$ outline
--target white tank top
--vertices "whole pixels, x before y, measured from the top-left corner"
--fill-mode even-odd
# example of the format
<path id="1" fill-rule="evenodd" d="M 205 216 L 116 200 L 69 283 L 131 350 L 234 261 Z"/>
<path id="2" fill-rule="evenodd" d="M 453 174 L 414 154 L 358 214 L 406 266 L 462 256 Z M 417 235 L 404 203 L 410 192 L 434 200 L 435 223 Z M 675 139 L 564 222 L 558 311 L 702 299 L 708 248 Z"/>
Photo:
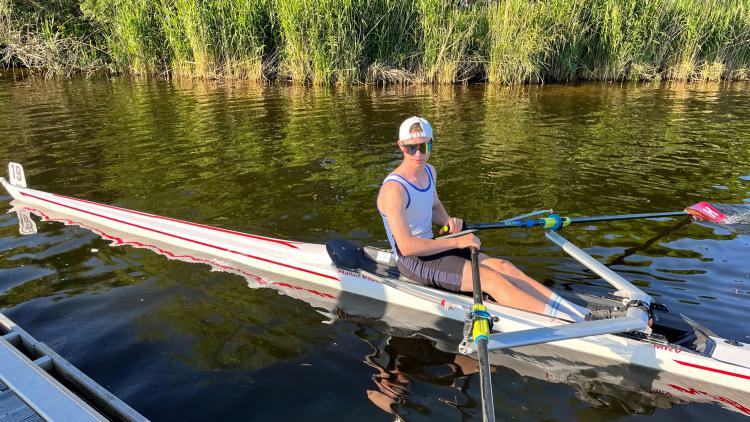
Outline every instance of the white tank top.
<path id="1" fill-rule="evenodd" d="M 381 185 L 391 182 L 400 183 L 407 194 L 408 199 L 406 207 L 406 219 L 410 229 L 412 236 L 426 238 L 433 238 L 432 225 L 432 210 L 434 203 L 435 184 L 429 166 L 425 165 L 425 169 L 428 176 L 428 186 L 422 190 L 401 176 L 396 174 L 391 174 L 386 177 Z M 388 238 L 394 253 L 397 258 L 400 254 L 387 219 L 386 215 L 380 212 Z"/>

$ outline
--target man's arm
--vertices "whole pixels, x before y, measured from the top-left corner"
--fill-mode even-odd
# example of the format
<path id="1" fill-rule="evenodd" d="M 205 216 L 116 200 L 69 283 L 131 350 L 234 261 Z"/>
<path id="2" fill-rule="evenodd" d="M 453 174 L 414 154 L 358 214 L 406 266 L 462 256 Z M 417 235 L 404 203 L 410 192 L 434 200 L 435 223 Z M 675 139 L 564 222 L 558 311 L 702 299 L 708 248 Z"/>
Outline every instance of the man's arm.
<path id="1" fill-rule="evenodd" d="M 432 211 L 433 216 L 432 220 L 434 224 L 441 226 L 447 225 L 448 221 L 450 217 L 438 197 L 436 191 Z"/>

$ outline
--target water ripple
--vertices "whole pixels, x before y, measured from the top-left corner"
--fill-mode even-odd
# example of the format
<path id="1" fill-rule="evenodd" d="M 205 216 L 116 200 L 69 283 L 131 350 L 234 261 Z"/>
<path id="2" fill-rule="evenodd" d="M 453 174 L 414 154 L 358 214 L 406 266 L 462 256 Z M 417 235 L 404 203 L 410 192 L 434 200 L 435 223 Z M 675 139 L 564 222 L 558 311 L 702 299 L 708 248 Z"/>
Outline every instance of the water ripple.
<path id="1" fill-rule="evenodd" d="M 373 201 L 381 180 L 401 159 L 395 143 L 399 121 L 414 114 L 427 116 L 435 127 L 435 149 L 431 161 L 437 168 L 441 199 L 451 213 L 473 221 L 485 221 L 548 207 L 573 216 L 679 210 L 704 198 L 726 204 L 748 202 L 750 107 L 750 85 L 599 85 L 528 87 L 513 90 L 496 87 L 313 88 L 206 81 L 116 79 L 0 81 L 0 137 L 0 157 L 25 164 L 31 187 L 218 226 L 303 241 L 320 242 L 336 237 L 353 237 L 382 247 L 388 243 Z M 37 236 L 19 237 L 13 214 L 0 215 L 0 306 L 25 327 L 152 418 L 217 414 L 218 410 L 197 399 L 196 391 L 226 403 L 226 413 L 249 415 L 248 396 L 279 404 L 274 375 L 311 377 L 296 390 L 316 411 L 311 418 L 345 414 L 381 419 L 383 414 L 366 399 L 365 391 L 372 388 L 372 368 L 361 363 L 371 351 L 358 335 L 375 344 L 387 344 L 387 335 L 371 326 L 323 325 L 325 318 L 305 303 L 264 289 L 250 291 L 238 276 L 214 273 L 200 266 L 170 261 L 147 251 L 113 247 L 84 229 L 40 222 Z M 670 228 L 676 220 L 601 223 L 567 230 L 565 235 L 678 312 L 685 312 L 724 335 L 747 340 L 750 305 L 750 237 L 693 225 Z M 600 279 L 550 245 L 538 232 L 483 233 L 488 252 L 507 257 L 534 277 L 555 288 L 600 293 L 611 291 Z M 600 419 L 613 410 L 590 405 L 569 392 L 570 400 L 557 402 L 564 412 L 583 409 Z M 424 398 L 422 411 L 467 418 L 466 409 Z M 556 385 L 514 376 L 521 390 L 532 388 L 542 398 L 558 395 Z M 407 373 L 415 390 L 443 396 L 455 390 Z M 336 414 L 312 402 L 325 403 L 323 390 L 337 393 Z M 331 355 L 353 375 L 334 377 Z M 687 407 L 690 417 L 704 417 L 705 408 Z M 515 397 L 520 407 L 535 403 L 531 398 Z M 301 363 L 312 365 L 308 375 L 298 373 Z M 0 207 L 8 207 L 8 196 L 1 196 Z M 470 389 L 466 400 L 479 397 Z M 674 418 L 681 409 L 667 411 Z"/>

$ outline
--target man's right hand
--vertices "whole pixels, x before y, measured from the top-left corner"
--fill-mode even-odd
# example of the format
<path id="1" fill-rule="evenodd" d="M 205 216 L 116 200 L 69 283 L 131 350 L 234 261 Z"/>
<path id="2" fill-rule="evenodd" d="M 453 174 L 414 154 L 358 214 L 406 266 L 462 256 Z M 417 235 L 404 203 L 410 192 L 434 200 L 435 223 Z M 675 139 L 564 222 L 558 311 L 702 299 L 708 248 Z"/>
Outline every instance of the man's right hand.
<path id="1" fill-rule="evenodd" d="M 456 238 L 456 247 L 460 249 L 473 248 L 480 249 L 481 243 L 480 239 L 476 235 L 472 234 L 466 234 L 468 235 L 461 236 Z"/>

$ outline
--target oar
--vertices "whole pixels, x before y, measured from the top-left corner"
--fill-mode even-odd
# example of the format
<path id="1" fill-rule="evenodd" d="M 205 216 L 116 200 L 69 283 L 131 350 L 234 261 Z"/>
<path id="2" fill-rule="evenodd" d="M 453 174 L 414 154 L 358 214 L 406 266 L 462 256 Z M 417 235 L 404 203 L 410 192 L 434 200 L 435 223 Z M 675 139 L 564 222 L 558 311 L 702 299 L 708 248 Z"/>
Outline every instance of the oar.
<path id="1" fill-rule="evenodd" d="M 553 213 L 546 217 L 538 219 L 518 218 L 518 217 L 502 221 L 470 224 L 464 224 L 463 231 L 448 236 L 453 237 L 475 232 L 479 230 L 491 229 L 512 228 L 541 227 L 555 230 L 573 224 L 620 220 L 639 219 L 682 216 L 691 215 L 697 219 L 706 220 L 716 223 L 720 223 L 727 219 L 727 216 L 707 202 L 700 202 L 680 211 L 614 215 L 583 217 L 564 217 Z"/>
<path id="2" fill-rule="evenodd" d="M 633 219 L 641 219 L 665 217 L 684 216 L 689 214 L 685 211 L 676 211 L 674 212 L 667 212 L 600 216 L 582 217 L 563 217 L 556 214 L 551 214 L 547 217 L 539 219 L 526 219 L 510 221 L 505 220 L 496 222 L 469 224 L 465 226 L 465 230 L 482 230 L 487 229 L 510 228 L 540 227 L 547 228 L 558 228 L 572 224 Z"/>
<path id="3" fill-rule="evenodd" d="M 477 350 L 480 369 L 480 386 L 482 397 L 482 412 L 484 421 L 495 421 L 494 405 L 490 375 L 490 367 L 487 344 L 490 333 L 490 317 L 483 302 L 483 296 L 481 288 L 480 279 L 478 257 L 479 251 L 475 248 L 471 248 L 471 256 L 473 287 L 473 294 L 474 304 L 472 310 L 472 339 L 477 346 Z"/>

